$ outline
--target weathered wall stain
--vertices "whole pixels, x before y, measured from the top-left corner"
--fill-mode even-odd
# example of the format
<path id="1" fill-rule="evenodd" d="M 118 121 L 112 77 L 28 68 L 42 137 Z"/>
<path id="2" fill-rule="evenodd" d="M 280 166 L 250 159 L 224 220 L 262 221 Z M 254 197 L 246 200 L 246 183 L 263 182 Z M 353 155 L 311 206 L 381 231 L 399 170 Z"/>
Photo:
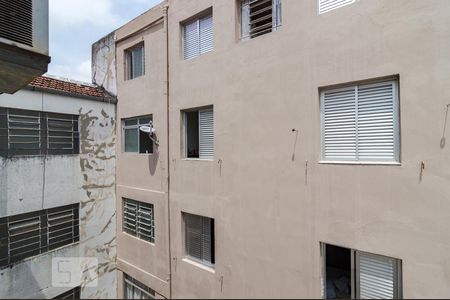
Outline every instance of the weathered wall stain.
<path id="1" fill-rule="evenodd" d="M 84 288 L 81 295 L 86 298 L 104 298 L 115 297 L 116 265 L 116 249 L 115 226 L 116 222 L 115 199 L 115 122 L 113 117 L 103 109 L 98 111 L 79 109 L 80 117 L 79 121 L 80 131 L 80 166 L 83 177 L 82 189 L 85 194 L 80 206 L 80 220 L 82 220 L 80 227 L 80 233 L 83 244 L 83 255 L 87 257 L 97 257 L 99 263 L 95 271 L 99 284 L 96 289 Z M 92 279 L 87 276 L 87 269 L 82 288 L 87 285 Z"/>

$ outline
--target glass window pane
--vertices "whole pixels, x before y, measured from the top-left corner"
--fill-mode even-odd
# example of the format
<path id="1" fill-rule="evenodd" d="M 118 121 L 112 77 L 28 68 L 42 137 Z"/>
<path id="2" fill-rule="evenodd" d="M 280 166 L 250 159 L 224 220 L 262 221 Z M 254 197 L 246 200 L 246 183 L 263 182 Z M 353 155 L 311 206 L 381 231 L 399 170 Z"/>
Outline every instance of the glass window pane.
<path id="1" fill-rule="evenodd" d="M 125 129 L 124 133 L 125 145 L 125 152 L 138 152 L 139 150 L 138 140 L 139 138 L 138 133 L 138 129 Z"/>
<path id="2" fill-rule="evenodd" d="M 125 126 L 128 126 L 137 125 L 137 119 L 133 119 L 129 120 L 125 120 Z"/>
<path id="3" fill-rule="evenodd" d="M 140 125 L 149 124 L 151 120 L 151 117 L 144 117 L 146 118 L 141 118 L 139 119 L 139 123 Z"/>

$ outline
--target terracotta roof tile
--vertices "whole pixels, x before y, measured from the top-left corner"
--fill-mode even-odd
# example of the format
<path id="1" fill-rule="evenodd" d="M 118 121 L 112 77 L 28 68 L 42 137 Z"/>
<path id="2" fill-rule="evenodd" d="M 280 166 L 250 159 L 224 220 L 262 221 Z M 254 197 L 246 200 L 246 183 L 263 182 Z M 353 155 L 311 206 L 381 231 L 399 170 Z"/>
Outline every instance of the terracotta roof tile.
<path id="1" fill-rule="evenodd" d="M 113 97 L 101 88 L 95 86 L 76 82 L 66 81 L 50 77 L 45 76 L 41 76 L 34 79 L 29 85 L 31 87 L 44 88 L 42 89 L 51 90 L 68 93 L 76 95 L 91 97 L 105 100 L 113 98 Z"/>

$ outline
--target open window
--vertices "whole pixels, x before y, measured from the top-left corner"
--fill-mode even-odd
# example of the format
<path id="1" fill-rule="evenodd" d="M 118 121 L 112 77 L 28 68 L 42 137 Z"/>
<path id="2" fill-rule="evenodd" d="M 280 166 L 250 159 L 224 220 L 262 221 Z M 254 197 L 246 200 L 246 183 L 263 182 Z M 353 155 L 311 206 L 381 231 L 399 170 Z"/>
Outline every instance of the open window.
<path id="1" fill-rule="evenodd" d="M 123 146 L 124 152 L 134 153 L 149 154 L 153 153 L 153 140 L 149 136 L 149 134 L 139 129 L 142 127 L 151 126 L 153 123 L 152 116 L 144 116 L 141 117 L 126 119 L 122 121 L 123 142 Z"/>
<path id="2" fill-rule="evenodd" d="M 267 33 L 277 30 L 281 25 L 281 0 L 239 0 L 239 4 L 241 7 L 241 38 L 243 39 L 254 38 Z"/>
<path id="3" fill-rule="evenodd" d="M 141 76 L 145 74 L 145 61 L 144 46 L 143 42 L 126 50 L 125 51 L 125 56 L 126 74 L 125 74 L 127 81 Z"/>
<path id="4" fill-rule="evenodd" d="M 321 244 L 321 251 L 323 267 L 323 276 L 324 298 L 329 299 L 397 299 L 402 298 L 401 285 L 401 260 L 351 249 L 325 244 Z"/>
<path id="5" fill-rule="evenodd" d="M 184 135 L 185 139 L 184 143 L 185 157 L 189 158 L 210 159 L 214 159 L 214 120 L 213 107 L 204 109 L 183 111 L 184 119 Z"/>

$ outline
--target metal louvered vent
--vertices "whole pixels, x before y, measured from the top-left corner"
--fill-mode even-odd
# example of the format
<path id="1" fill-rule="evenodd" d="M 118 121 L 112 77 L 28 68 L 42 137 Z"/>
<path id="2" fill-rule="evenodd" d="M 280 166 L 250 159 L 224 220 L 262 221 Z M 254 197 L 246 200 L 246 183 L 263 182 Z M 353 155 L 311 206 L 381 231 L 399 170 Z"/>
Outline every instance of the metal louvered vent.
<path id="1" fill-rule="evenodd" d="M 33 47 L 33 0 L 0 0 L 0 37 L 29 46 Z"/>
<path id="2" fill-rule="evenodd" d="M 190 214 L 184 214 L 185 230 L 185 250 L 188 257 L 207 265 L 214 265 L 215 261 L 214 238 L 214 219 Z"/>
<path id="3" fill-rule="evenodd" d="M 51 250 L 79 241 L 79 203 L 67 206 L 23 214 L 2 218 L 0 218 L 0 268 L 13 264 L 29 257 L 45 253 Z"/>
<path id="4" fill-rule="evenodd" d="M 355 0 L 319 0 L 319 14 L 322 14 L 333 10 L 347 5 L 351 4 L 355 2 Z"/>
<path id="5" fill-rule="evenodd" d="M 154 208 L 152 204 L 140 202 L 128 199 L 124 199 L 123 204 L 123 228 L 124 232 L 146 241 L 153 243 L 155 242 L 154 210 Z"/>

